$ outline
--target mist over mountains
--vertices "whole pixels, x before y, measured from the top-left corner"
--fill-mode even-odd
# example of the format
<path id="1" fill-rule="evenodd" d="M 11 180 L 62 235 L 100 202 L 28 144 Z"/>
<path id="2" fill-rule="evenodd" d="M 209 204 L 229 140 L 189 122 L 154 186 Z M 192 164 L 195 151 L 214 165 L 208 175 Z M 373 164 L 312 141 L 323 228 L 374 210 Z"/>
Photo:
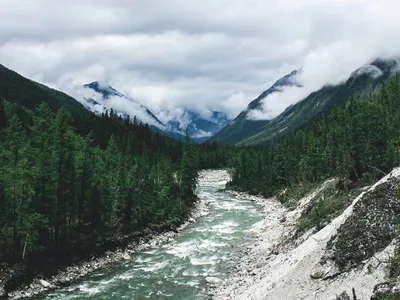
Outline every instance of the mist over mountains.
<path id="1" fill-rule="evenodd" d="M 79 98 L 82 104 L 88 109 L 96 113 L 101 113 L 107 110 L 113 109 L 124 118 L 128 116 L 137 118 L 137 121 L 149 124 L 155 130 L 180 139 L 184 137 L 187 129 L 191 138 L 197 142 L 203 142 L 221 130 L 226 125 L 230 122 L 226 114 L 221 112 L 213 111 L 208 112 L 209 116 L 205 116 L 197 112 L 188 109 L 184 107 L 175 108 L 173 113 L 165 109 L 161 109 L 154 113 L 149 109 L 138 101 L 124 95 L 114 88 L 98 81 L 95 81 L 90 83 L 83 85 L 82 94 Z"/>

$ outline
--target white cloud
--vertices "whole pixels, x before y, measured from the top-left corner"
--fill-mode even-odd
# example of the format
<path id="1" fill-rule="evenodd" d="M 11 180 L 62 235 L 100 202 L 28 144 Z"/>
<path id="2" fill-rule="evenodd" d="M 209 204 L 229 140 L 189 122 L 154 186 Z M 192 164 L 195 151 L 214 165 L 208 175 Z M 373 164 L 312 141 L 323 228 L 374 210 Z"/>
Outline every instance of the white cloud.
<path id="1" fill-rule="evenodd" d="M 103 0 L 16 0 L 0 2 L 0 62 L 26 76 L 73 94 L 77 86 L 96 80 L 110 84 L 124 94 L 138 100 L 163 118 L 162 112 L 168 108 L 171 112 L 169 117 L 177 116 L 181 107 L 188 107 L 208 117 L 210 110 L 222 110 L 233 118 L 274 81 L 294 69 L 302 67 L 303 72 L 298 78 L 305 88 L 290 88 L 280 95 L 273 95 L 266 100 L 264 114 L 255 117 L 273 117 L 308 93 L 328 83 L 337 83 L 347 78 L 355 69 L 377 56 L 384 55 L 398 55 L 400 51 L 400 21 L 398 14 L 400 3 L 396 0 L 323 0 L 283 0 L 278 2 L 271 0 L 223 0 L 219 1 L 203 0 L 130 1 L 124 0 L 107 1 Z"/>

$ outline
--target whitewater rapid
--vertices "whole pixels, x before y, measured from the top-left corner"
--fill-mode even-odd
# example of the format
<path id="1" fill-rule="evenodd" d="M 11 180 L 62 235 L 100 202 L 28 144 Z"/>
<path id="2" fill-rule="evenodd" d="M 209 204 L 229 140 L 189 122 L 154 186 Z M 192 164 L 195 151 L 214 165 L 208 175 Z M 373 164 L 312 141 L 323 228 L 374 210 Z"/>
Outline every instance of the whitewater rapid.
<path id="1" fill-rule="evenodd" d="M 263 219 L 264 215 L 262 206 L 250 200 L 249 196 L 223 190 L 229 178 L 228 173 L 223 170 L 201 171 L 197 192 L 200 201 L 204 203 L 201 215 L 195 223 L 191 224 L 179 235 L 171 239 L 163 245 L 132 255 L 131 259 L 119 264 L 96 271 L 89 276 L 62 289 L 48 295 L 42 299 L 162 299 L 180 299 L 184 300 L 199 299 L 209 299 L 208 290 L 208 282 L 229 277 L 229 272 L 238 261 L 248 246 L 251 239 L 251 226 Z"/>

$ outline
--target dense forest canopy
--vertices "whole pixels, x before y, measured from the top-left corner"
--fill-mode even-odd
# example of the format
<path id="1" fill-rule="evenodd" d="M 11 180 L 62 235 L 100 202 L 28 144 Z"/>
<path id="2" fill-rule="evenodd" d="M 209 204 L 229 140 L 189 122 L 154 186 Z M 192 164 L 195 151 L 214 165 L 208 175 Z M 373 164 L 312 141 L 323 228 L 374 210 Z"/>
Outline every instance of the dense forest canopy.
<path id="1" fill-rule="evenodd" d="M 0 261 L 12 263 L 23 262 L 29 273 L 41 271 L 44 259 L 46 267 L 59 265 L 90 254 L 104 251 L 147 229 L 162 230 L 174 228 L 184 220 L 196 201 L 195 191 L 199 167 L 206 162 L 197 159 L 199 150 L 188 138 L 184 144 L 151 131 L 149 127 L 128 118 L 123 120 L 112 111 L 101 115 L 73 119 L 68 111 L 62 108 L 55 113 L 43 102 L 32 111 L 7 101 L 0 101 Z"/>

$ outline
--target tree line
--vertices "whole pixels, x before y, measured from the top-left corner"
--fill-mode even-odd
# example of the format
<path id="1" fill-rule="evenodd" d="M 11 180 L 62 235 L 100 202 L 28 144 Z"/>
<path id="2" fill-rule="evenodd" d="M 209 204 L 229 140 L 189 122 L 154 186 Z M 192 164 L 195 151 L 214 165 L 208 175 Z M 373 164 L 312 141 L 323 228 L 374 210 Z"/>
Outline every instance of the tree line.
<path id="1" fill-rule="evenodd" d="M 317 120 L 307 127 L 289 134 L 278 140 L 273 140 L 257 148 L 240 148 L 230 161 L 232 179 L 229 185 L 250 192 L 267 196 L 271 196 L 283 188 L 306 182 L 317 182 L 332 177 L 338 177 L 340 181 L 340 188 L 349 189 L 359 184 L 371 182 L 381 177 L 399 164 L 400 128 L 400 76 L 397 75 L 381 87 L 380 91 L 372 95 L 366 100 L 355 97 L 338 105 L 330 114 Z"/>

